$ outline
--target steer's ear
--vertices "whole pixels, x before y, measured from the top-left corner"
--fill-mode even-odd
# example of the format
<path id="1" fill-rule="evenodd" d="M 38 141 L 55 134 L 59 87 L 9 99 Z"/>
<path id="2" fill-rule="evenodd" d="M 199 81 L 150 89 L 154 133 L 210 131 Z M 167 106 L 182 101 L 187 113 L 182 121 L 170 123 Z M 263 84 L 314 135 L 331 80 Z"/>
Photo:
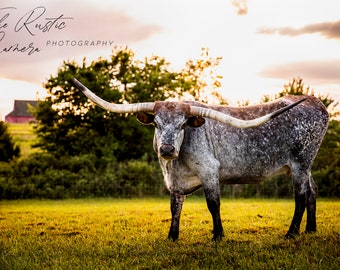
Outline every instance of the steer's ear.
<path id="1" fill-rule="evenodd" d="M 154 115 L 144 112 L 138 112 L 136 116 L 138 121 L 142 123 L 142 124 L 149 125 L 153 124 L 154 120 Z"/>
<path id="2" fill-rule="evenodd" d="M 193 117 L 189 117 L 187 121 L 187 124 L 192 127 L 198 127 L 202 126 L 205 122 L 205 119 L 203 117 L 197 116 L 191 116 Z"/>

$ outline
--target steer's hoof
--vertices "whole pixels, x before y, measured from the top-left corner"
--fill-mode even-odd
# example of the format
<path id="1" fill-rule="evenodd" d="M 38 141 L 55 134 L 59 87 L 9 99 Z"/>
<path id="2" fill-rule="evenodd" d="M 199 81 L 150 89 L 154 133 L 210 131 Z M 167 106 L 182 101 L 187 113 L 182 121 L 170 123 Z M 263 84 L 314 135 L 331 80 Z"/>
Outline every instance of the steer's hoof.
<path id="1" fill-rule="evenodd" d="M 289 233 L 287 233 L 284 238 L 287 239 L 294 239 L 297 234 Z"/>
<path id="2" fill-rule="evenodd" d="M 170 232 L 168 235 L 168 239 L 174 242 L 178 239 L 179 235 L 179 232 Z"/>
<path id="3" fill-rule="evenodd" d="M 216 235 L 214 235 L 214 238 L 213 236 L 212 241 L 216 242 L 220 242 L 224 236 L 224 233 L 222 232 Z"/>
<path id="4" fill-rule="evenodd" d="M 312 229 L 312 230 L 309 229 L 304 232 L 307 234 L 316 233 L 316 229 Z"/>

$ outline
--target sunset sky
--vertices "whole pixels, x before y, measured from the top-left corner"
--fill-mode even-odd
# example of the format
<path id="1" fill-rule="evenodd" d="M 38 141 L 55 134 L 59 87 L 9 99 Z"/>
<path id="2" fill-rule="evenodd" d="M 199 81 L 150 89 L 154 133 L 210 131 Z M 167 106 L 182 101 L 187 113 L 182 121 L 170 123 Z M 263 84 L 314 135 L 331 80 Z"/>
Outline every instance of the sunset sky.
<path id="1" fill-rule="evenodd" d="M 165 57 L 175 69 L 183 67 L 187 59 L 199 57 L 202 47 L 209 48 L 211 56 L 222 57 L 217 73 L 223 76 L 221 93 L 232 103 L 241 100 L 250 100 L 255 103 L 265 94 L 273 94 L 277 92 L 294 77 L 302 77 L 306 85 L 323 94 L 328 94 L 340 102 L 340 0 L 334 0 L 208 0 L 142 0 L 113 0 L 109 1 L 93 0 L 54 0 L 42 1 L 2 0 L 0 4 L 0 114 L 2 118 L 12 110 L 14 99 L 34 99 L 45 94 L 41 85 L 51 75 L 55 75 L 63 60 L 69 59 L 81 62 L 85 55 L 88 61 L 109 56 L 113 46 L 127 46 L 133 50 L 138 58 L 155 55 Z"/>

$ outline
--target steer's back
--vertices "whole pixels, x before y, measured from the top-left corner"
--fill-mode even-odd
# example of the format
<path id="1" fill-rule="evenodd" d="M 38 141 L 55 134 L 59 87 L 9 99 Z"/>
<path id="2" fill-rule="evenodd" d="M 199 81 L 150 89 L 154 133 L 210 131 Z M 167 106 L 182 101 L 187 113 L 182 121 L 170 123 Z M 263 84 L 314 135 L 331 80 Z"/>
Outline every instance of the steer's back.
<path id="1" fill-rule="evenodd" d="M 202 153 L 212 153 L 216 159 L 220 162 L 220 179 L 228 183 L 256 183 L 278 173 L 290 173 L 292 169 L 298 167 L 302 170 L 310 170 L 314 159 L 327 129 L 328 121 L 328 114 L 326 109 L 320 100 L 312 96 L 305 96 L 306 100 L 297 106 L 259 127 L 242 129 L 232 127 L 213 120 L 207 120 L 207 124 L 203 126 L 205 136 L 197 135 L 197 131 L 189 131 L 187 136 L 191 137 L 191 142 L 195 137 L 199 142 L 202 148 L 207 148 Z M 215 109 L 233 116 L 237 118 L 247 120 L 259 117 L 279 109 L 303 98 L 302 96 L 286 96 L 278 100 L 257 106 L 237 107 L 228 107 L 222 106 L 212 107 Z M 206 141 L 202 142 L 203 136 Z"/>

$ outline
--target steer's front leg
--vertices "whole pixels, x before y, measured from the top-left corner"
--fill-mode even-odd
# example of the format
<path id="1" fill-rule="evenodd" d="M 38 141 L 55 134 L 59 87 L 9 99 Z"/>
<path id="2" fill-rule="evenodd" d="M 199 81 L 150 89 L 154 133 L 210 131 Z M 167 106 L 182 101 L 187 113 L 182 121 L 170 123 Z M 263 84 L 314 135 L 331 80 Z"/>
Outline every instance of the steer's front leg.
<path id="1" fill-rule="evenodd" d="M 220 215 L 220 194 L 219 189 L 215 190 L 209 189 L 205 189 L 205 192 L 207 204 L 209 210 L 212 216 L 213 222 L 213 241 L 218 241 L 222 240 L 222 237 L 224 237 L 223 228 Z"/>
<path id="2" fill-rule="evenodd" d="M 219 169 L 220 163 L 213 157 L 207 154 L 205 157 L 206 166 L 202 165 L 198 159 L 197 159 L 196 163 L 199 165 L 196 169 L 201 180 L 203 188 L 205 193 L 207 205 L 210 212 L 212 216 L 213 222 L 213 241 L 220 241 L 224 235 L 223 230 L 220 213 L 220 197 L 219 174 Z"/>
<path id="3" fill-rule="evenodd" d="M 171 211 L 172 217 L 170 230 L 168 235 L 168 239 L 175 241 L 178 239 L 179 235 L 179 229 L 180 217 L 184 200 L 185 199 L 185 195 L 181 195 L 177 193 L 173 192 L 172 191 L 170 195 L 171 199 Z"/>

